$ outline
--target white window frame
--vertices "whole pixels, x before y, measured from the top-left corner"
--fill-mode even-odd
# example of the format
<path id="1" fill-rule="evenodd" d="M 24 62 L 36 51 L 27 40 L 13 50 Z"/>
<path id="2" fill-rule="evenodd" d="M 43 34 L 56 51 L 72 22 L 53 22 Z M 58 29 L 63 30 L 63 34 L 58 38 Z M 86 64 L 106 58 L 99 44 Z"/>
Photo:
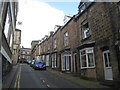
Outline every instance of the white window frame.
<path id="1" fill-rule="evenodd" d="M 57 53 L 53 53 L 55 54 L 52 54 L 52 68 L 56 68 L 57 66 Z"/>
<path id="2" fill-rule="evenodd" d="M 81 69 L 89 68 L 95 68 L 95 64 L 94 52 L 94 48 L 86 48 L 81 50 L 80 50 L 80 61 Z M 93 62 L 94 66 L 92 66 L 90 67 L 88 61 L 88 59 L 87 50 L 91 50 L 89 49 L 93 50 Z M 85 49 L 86 61 L 86 67 L 82 67 L 82 57 L 81 56 L 84 56 L 82 55 L 81 54 L 81 52 L 84 51 Z"/>
<path id="3" fill-rule="evenodd" d="M 13 39 L 13 34 L 11 34 L 10 39 L 10 44 L 9 44 L 12 51 Z"/>
<path id="4" fill-rule="evenodd" d="M 25 54 L 25 51 L 23 51 L 22 54 Z"/>
<path id="5" fill-rule="evenodd" d="M 83 3 L 80 8 L 80 12 L 82 13 L 86 8 L 86 7 L 85 3 Z"/>
<path id="6" fill-rule="evenodd" d="M 113 66 L 110 66 L 111 62 L 109 58 L 110 58 L 108 55 L 108 52 L 110 55 L 110 51 L 108 50 L 104 51 L 103 52 L 104 65 L 105 68 L 111 68 Z M 107 55 L 107 59 L 108 65 L 107 67 L 106 64 L 104 54 L 106 54 Z"/>
<path id="7" fill-rule="evenodd" d="M 72 66 L 70 64 L 72 57 L 73 56 L 69 55 L 64 57 L 66 57 L 66 70 L 70 70 L 70 66 Z"/>
<path id="8" fill-rule="evenodd" d="M 4 29 L 4 33 L 7 39 L 8 37 L 8 33 L 10 29 L 9 30 L 11 21 L 11 16 L 9 15 L 10 11 L 9 12 L 10 8 L 8 5 L 6 18 Z"/>
<path id="9" fill-rule="evenodd" d="M 69 36 L 68 32 L 65 32 L 64 35 L 64 46 L 68 46 L 69 42 Z"/>
<path id="10" fill-rule="evenodd" d="M 50 45 L 51 45 L 49 41 L 48 48 L 48 52 L 50 49 Z"/>
<path id="11" fill-rule="evenodd" d="M 87 21 L 85 20 L 86 21 L 82 22 L 81 27 L 82 34 L 82 38 L 85 39 L 89 37 L 90 36 L 90 31 L 89 26 Z M 89 34 L 89 35 L 87 35 L 87 31 Z M 87 26 L 86 27 L 86 25 L 87 25 Z"/>
<path id="12" fill-rule="evenodd" d="M 57 47 L 57 41 L 58 40 L 54 39 L 54 49 L 58 48 Z"/>
<path id="13" fill-rule="evenodd" d="M 87 37 L 87 32 L 89 32 L 89 29 L 88 27 L 87 29 L 86 29 L 82 31 L 83 33 L 83 39 L 90 37 L 88 35 Z M 90 34 L 91 33 L 89 33 L 89 34 Z"/>

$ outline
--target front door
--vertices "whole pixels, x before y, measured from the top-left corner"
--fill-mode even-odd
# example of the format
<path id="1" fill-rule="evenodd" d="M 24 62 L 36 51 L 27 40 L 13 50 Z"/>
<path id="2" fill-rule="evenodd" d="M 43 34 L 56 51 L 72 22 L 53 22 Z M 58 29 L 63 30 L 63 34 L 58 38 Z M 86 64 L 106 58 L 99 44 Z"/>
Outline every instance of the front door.
<path id="1" fill-rule="evenodd" d="M 109 50 L 107 50 L 103 52 L 103 56 L 104 68 L 105 80 L 113 80 L 112 67 L 111 66 L 110 55 Z"/>

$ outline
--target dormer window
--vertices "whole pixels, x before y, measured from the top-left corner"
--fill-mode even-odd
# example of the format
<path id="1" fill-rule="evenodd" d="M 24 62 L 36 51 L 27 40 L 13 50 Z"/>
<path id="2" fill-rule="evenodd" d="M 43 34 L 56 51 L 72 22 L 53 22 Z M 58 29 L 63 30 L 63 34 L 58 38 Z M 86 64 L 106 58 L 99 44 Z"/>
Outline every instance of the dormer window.
<path id="1" fill-rule="evenodd" d="M 82 13 L 91 3 L 95 0 L 85 0 L 88 2 L 80 2 L 79 6 L 78 7 L 80 13 Z"/>
<path id="2" fill-rule="evenodd" d="M 82 4 L 79 9 L 80 12 L 83 12 L 85 9 L 86 8 L 85 3 L 82 3 Z"/>

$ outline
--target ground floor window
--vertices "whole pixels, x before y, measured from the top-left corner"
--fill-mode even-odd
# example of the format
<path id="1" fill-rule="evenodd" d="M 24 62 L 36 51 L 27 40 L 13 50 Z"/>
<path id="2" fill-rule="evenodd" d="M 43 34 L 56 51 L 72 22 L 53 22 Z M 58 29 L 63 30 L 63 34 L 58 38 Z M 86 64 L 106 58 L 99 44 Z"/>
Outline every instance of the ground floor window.
<path id="1" fill-rule="evenodd" d="M 50 58 L 48 54 L 46 57 L 46 66 L 49 66 L 50 64 Z"/>
<path id="2" fill-rule="evenodd" d="M 57 66 L 57 53 L 53 53 L 55 54 L 52 54 L 52 68 L 56 68 Z"/>
<path id="3" fill-rule="evenodd" d="M 68 55 L 62 54 L 62 71 L 70 71 L 71 67 L 71 54 Z"/>
<path id="4" fill-rule="evenodd" d="M 93 48 L 86 48 L 81 50 L 80 51 L 80 58 L 81 68 L 94 68 L 95 67 L 95 63 L 94 58 Z"/>

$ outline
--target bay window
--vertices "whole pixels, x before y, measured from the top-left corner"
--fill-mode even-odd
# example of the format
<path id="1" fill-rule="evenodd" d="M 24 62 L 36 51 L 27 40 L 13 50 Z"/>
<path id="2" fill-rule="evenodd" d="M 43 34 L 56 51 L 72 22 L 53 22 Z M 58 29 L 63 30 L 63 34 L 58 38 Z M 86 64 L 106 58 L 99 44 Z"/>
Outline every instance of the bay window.
<path id="1" fill-rule="evenodd" d="M 87 49 L 80 50 L 80 56 L 81 68 L 94 68 L 95 67 L 95 63 L 94 58 L 93 48 L 85 48 Z"/>

